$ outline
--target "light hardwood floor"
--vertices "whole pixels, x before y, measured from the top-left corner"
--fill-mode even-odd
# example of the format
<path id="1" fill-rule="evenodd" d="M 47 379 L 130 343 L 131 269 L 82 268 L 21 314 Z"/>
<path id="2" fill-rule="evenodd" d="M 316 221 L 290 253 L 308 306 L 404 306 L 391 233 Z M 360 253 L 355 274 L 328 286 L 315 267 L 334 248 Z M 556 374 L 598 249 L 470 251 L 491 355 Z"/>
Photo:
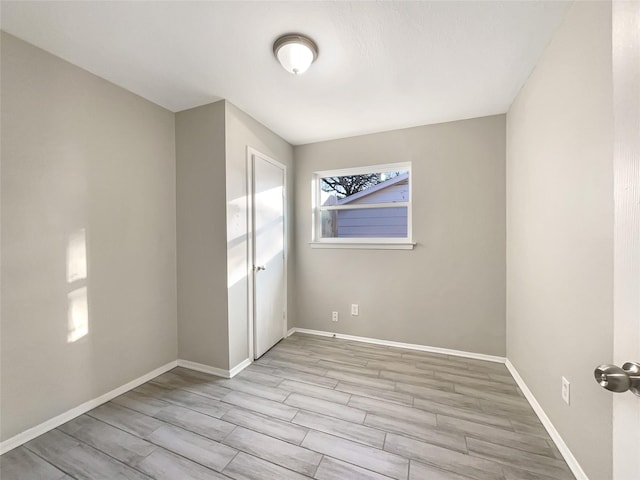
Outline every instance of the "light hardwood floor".
<path id="1" fill-rule="evenodd" d="M 26 479 L 220 479 L 281 480 L 311 478 L 322 480 L 396 479 L 401 480 L 558 480 L 575 478 L 503 364 L 326 338 L 295 334 L 277 345 L 262 358 L 230 381 L 179 367 L 1 456 L 1 480 Z"/>

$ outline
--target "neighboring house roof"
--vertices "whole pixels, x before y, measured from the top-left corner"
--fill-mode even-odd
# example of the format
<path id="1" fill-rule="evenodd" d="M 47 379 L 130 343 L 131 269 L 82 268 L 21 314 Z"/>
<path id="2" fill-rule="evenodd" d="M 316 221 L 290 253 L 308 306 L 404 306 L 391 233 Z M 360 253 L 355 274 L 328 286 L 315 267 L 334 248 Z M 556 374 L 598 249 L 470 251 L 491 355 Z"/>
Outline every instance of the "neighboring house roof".
<path id="1" fill-rule="evenodd" d="M 407 181 L 409 177 L 409 173 L 407 172 L 380 183 L 372 187 L 352 195 L 344 198 L 337 201 L 337 205 L 342 205 L 350 203 L 356 200 L 374 193 L 394 185 L 400 184 Z"/>

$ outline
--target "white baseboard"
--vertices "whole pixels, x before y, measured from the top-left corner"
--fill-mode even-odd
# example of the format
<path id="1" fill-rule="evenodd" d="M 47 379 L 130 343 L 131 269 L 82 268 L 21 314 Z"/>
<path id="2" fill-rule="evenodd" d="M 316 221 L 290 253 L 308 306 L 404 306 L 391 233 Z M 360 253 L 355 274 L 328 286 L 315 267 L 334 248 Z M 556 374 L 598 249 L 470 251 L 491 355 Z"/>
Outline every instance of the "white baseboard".
<path id="1" fill-rule="evenodd" d="M 180 359 L 177 360 L 177 365 L 181 367 L 193 370 L 218 376 L 224 378 L 232 378 L 251 364 L 251 360 L 248 358 L 229 370 L 222 369 L 199 363 Z"/>
<path id="2" fill-rule="evenodd" d="M 411 344 L 365 337 L 355 336 L 337 333 L 306 329 L 294 327 L 287 332 L 287 337 L 297 332 L 306 334 L 330 337 L 366 343 L 403 348 L 413 350 L 429 352 L 487 361 L 505 364 L 506 358 L 504 357 L 456 350 L 415 344 Z"/>
<path id="3" fill-rule="evenodd" d="M 247 358 L 239 364 L 231 369 L 230 372 L 230 377 L 228 378 L 232 378 L 250 365 L 251 365 L 252 362 L 250 358 Z"/>
<path id="4" fill-rule="evenodd" d="M 230 378 L 230 374 L 229 370 L 226 370 L 204 364 L 199 363 L 186 360 L 178 359 L 177 362 L 177 366 L 197 371 L 214 375 L 225 378 Z"/>
<path id="5" fill-rule="evenodd" d="M 507 359 L 505 364 L 507 368 L 537 415 L 559 450 L 577 480 L 589 480 L 586 474 L 542 408 L 528 387 L 511 362 Z"/>
<path id="6" fill-rule="evenodd" d="M 3 454 L 47 432 L 91 410 L 130 390 L 131 390 L 168 371 L 176 367 L 177 363 L 175 360 L 125 384 L 96 398 L 83 403 L 80 405 L 50 419 L 38 425 L 16 435 L 0 443 L 0 454 Z"/>

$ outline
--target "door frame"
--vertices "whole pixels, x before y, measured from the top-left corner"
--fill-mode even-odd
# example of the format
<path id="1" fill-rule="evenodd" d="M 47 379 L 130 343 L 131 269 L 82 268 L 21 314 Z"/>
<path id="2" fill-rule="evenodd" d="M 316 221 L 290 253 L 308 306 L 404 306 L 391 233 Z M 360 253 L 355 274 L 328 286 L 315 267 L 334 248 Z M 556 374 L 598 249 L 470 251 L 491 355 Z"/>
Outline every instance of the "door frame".
<path id="1" fill-rule="evenodd" d="M 247 162 L 246 190 L 247 194 L 247 308 L 248 319 L 247 338 L 249 357 L 252 364 L 255 360 L 255 287 L 256 273 L 254 267 L 255 256 L 254 233 L 254 211 L 255 207 L 254 190 L 254 156 L 260 157 L 283 171 L 283 210 L 284 214 L 283 223 L 284 283 L 284 297 L 283 338 L 287 336 L 288 308 L 288 249 L 289 245 L 288 238 L 289 230 L 288 197 L 287 181 L 288 177 L 287 166 L 249 146 L 247 146 L 246 154 Z"/>

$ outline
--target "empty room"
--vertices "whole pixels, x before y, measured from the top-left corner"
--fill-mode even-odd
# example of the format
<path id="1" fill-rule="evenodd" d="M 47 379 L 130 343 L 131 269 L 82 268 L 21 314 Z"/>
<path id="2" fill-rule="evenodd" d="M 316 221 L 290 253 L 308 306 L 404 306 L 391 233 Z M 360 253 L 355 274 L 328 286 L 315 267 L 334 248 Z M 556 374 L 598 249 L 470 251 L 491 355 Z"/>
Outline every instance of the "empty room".
<path id="1" fill-rule="evenodd" d="M 0 1 L 0 255 L 0 476 L 1 480 L 181 479 L 292 480 L 639 480 L 640 435 L 640 1 Z"/>

